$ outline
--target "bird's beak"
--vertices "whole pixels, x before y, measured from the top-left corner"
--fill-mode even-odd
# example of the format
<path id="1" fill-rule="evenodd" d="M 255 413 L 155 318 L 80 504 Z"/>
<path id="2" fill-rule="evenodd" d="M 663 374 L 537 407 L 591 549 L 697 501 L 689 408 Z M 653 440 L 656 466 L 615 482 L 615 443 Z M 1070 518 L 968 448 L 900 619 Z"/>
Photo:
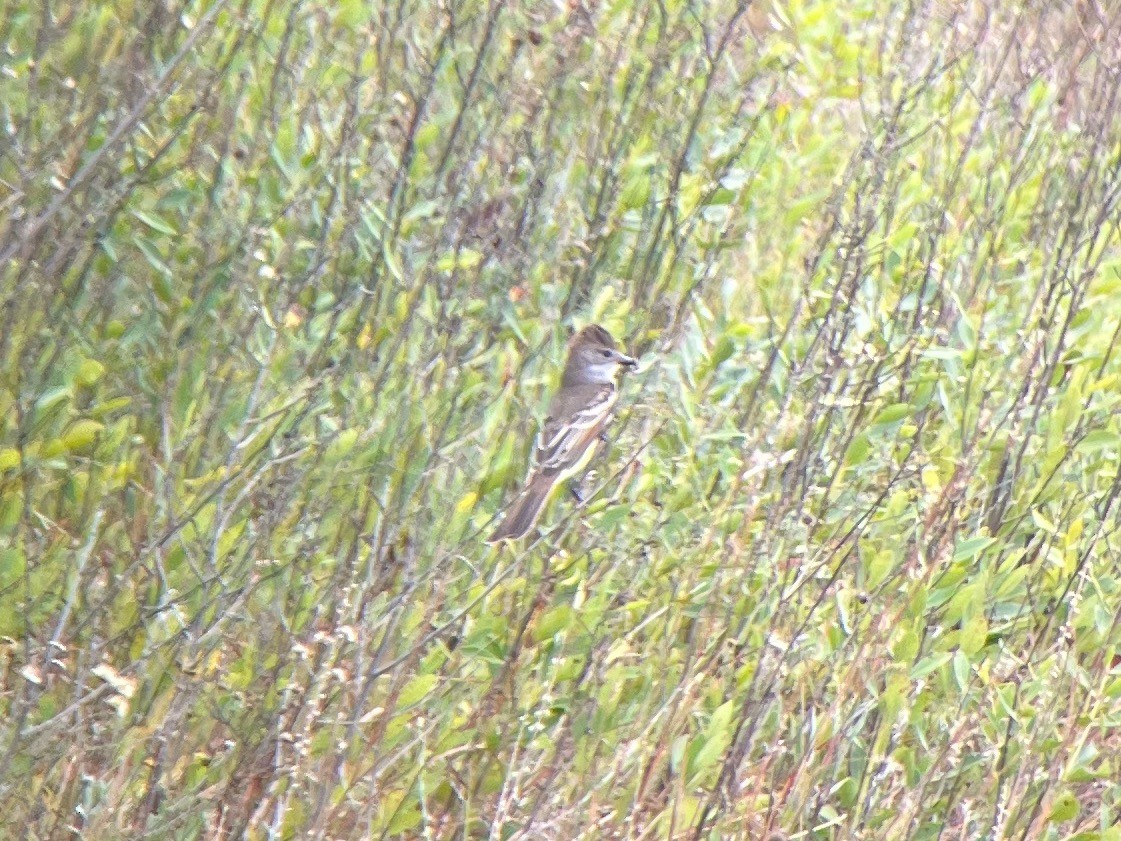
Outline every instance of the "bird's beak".
<path id="1" fill-rule="evenodd" d="M 617 360 L 619 364 L 633 370 L 637 367 L 637 360 L 621 353 L 617 353 Z"/>

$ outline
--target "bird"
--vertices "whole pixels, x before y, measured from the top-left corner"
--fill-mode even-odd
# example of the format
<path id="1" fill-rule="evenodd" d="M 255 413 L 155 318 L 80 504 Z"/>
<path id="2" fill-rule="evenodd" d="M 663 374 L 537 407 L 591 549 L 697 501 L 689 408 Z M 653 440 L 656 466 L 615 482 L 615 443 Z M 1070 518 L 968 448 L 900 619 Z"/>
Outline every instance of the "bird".
<path id="1" fill-rule="evenodd" d="M 636 369 L 637 361 L 621 352 L 613 336 L 599 324 L 592 324 L 578 331 L 569 341 L 566 362 L 559 389 L 551 400 L 546 417 L 537 437 L 527 478 L 520 493 L 507 508 L 499 525 L 486 541 L 491 544 L 522 539 L 534 525 L 554 488 L 586 467 L 611 421 L 618 396 L 617 375 L 623 368 Z"/>

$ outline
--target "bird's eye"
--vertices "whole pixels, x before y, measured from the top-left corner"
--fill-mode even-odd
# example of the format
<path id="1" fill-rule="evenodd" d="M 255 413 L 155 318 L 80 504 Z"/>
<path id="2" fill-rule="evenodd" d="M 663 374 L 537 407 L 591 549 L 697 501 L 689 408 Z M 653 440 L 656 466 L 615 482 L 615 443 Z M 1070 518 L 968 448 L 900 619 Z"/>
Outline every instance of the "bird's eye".
<path id="1" fill-rule="evenodd" d="M 611 356 L 611 351 L 605 349 L 601 351 L 601 355 L 606 358 Z"/>

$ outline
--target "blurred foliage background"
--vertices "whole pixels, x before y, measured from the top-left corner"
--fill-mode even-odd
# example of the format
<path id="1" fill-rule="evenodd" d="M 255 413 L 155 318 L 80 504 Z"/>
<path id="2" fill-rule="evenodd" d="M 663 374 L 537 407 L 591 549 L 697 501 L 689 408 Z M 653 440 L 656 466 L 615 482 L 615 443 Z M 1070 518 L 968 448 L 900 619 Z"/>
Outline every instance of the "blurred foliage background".
<path id="1" fill-rule="evenodd" d="M 13 1 L 0 12 L 0 835 L 31 838 L 818 839 L 1121 839 L 1118 338 L 1121 327 L 1121 12 L 1095 0 L 596 2 L 229 0 Z M 568 331 L 597 319 L 642 357 L 584 505 L 558 498 L 537 541 L 499 553 L 480 540 L 523 473 L 529 442 L 558 375 Z"/>

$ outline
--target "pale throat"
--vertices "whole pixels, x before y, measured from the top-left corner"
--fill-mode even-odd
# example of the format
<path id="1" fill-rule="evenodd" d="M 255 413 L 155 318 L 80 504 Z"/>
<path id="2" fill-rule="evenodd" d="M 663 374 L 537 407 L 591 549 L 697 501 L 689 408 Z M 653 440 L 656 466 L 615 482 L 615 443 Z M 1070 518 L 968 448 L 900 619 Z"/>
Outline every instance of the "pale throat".
<path id="1" fill-rule="evenodd" d="M 596 384 L 614 384 L 618 366 L 614 359 L 604 363 L 594 363 L 567 367 L 563 379 L 563 385 Z"/>

